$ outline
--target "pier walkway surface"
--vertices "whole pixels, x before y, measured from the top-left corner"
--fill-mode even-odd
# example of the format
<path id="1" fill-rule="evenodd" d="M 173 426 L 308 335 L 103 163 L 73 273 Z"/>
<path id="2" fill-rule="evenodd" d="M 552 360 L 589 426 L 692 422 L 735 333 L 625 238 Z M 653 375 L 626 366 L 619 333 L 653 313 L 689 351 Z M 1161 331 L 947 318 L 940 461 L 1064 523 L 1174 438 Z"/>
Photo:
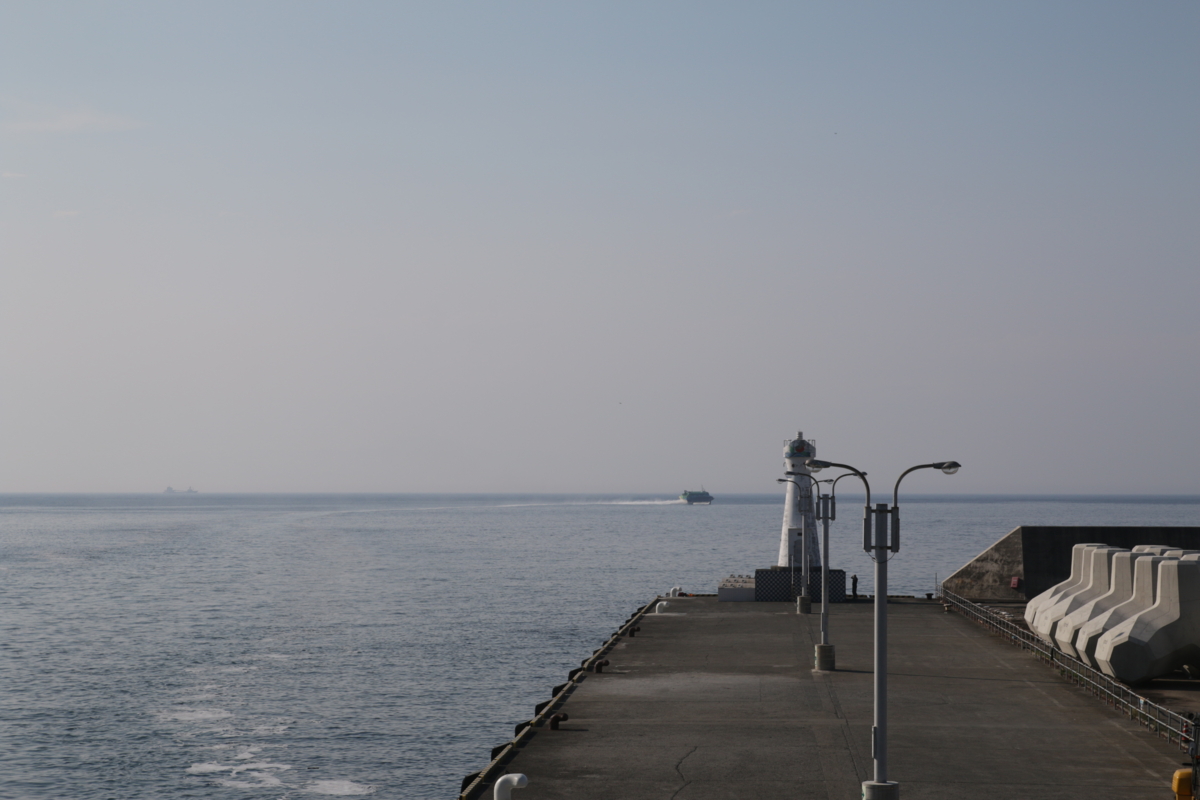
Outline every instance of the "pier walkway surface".
<path id="1" fill-rule="evenodd" d="M 524 745 L 504 771 L 528 775 L 529 787 L 513 792 L 515 800 L 634 800 L 859 799 L 862 781 L 871 779 L 872 661 L 872 605 L 866 601 L 831 606 L 830 640 L 836 647 L 837 671 L 813 672 L 814 643 L 819 640 L 819 614 L 797 615 L 791 603 L 718 603 L 714 597 L 670 598 L 670 614 L 646 615 L 635 638 L 623 637 L 609 655 L 605 673 L 588 675 L 558 709 L 570 715 L 557 732 L 544 727 Z M 969 797 L 1092 800 L 1171 797 L 1171 776 L 1187 756 L 1059 678 L 1053 669 L 936 603 L 912 600 L 889 604 L 889 779 L 899 782 L 902 799 L 959 800 Z"/>

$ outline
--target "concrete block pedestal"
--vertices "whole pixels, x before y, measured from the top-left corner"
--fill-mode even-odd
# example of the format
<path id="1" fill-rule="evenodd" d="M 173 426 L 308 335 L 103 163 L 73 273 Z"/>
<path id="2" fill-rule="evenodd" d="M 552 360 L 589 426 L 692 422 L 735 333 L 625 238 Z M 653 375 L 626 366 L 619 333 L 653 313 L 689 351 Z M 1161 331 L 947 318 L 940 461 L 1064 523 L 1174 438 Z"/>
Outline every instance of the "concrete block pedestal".
<path id="1" fill-rule="evenodd" d="M 899 785 L 897 782 L 889 781 L 885 783 L 880 783 L 872 781 L 862 782 L 862 800 L 898 800 L 900 795 L 899 790 Z"/>
<path id="2" fill-rule="evenodd" d="M 815 644 L 815 669 L 818 671 L 835 671 L 835 652 L 834 645 Z"/>

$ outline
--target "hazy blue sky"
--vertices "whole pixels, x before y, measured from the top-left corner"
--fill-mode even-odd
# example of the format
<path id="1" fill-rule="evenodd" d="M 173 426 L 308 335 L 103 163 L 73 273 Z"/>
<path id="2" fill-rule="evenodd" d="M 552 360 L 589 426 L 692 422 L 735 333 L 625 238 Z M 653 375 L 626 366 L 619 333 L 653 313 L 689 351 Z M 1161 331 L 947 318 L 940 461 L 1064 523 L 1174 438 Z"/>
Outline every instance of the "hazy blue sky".
<path id="1" fill-rule="evenodd" d="M 1200 4 L 1193 2 L 449 2 L 58 2 L 0 5 L 0 491 L 157 491 L 169 484 L 209 491 L 678 491 L 703 485 L 715 493 L 775 491 L 783 440 L 802 428 L 825 458 L 857 464 L 886 486 L 907 465 L 955 457 L 966 465 L 958 476 L 910 476 L 910 492 L 1200 493 Z"/>

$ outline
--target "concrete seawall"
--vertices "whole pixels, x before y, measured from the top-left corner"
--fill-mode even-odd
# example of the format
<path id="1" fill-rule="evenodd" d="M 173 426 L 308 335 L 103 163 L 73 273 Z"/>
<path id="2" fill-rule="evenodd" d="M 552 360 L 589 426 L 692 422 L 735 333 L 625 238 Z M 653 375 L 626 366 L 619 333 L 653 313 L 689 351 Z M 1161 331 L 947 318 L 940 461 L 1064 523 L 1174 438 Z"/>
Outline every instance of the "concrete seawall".
<path id="1" fill-rule="evenodd" d="M 1139 545 L 1160 544 L 1183 549 L 1200 549 L 1200 527 L 1175 526 L 1019 526 L 942 582 L 948 590 L 975 601 L 1025 602 L 1067 578 L 1070 573 L 1072 548 L 1078 543 L 1099 542 L 1125 549 Z"/>
<path id="2" fill-rule="evenodd" d="M 569 714 L 558 731 L 538 723 L 502 755 L 494 773 L 475 787 L 475 795 L 491 798 L 490 782 L 504 772 L 527 774 L 530 786 L 515 793 L 517 800 L 611 798 L 678 800 L 760 797 L 858 799 L 861 782 L 870 777 L 872 627 L 870 603 L 833 605 L 831 629 L 839 670 L 820 674 L 811 670 L 819 617 L 796 615 L 790 603 L 718 603 L 711 597 L 671 598 L 670 614 L 642 616 L 636 638 L 621 635 L 604 655 L 609 663 L 601 674 L 587 673 L 541 712 Z M 1057 678 L 1056 673 L 936 603 L 909 601 L 890 604 L 890 775 L 906 798 L 959 798 L 985 792 L 990 796 L 1036 800 L 1085 796 L 1093 799 L 1165 796 L 1182 755 Z"/>

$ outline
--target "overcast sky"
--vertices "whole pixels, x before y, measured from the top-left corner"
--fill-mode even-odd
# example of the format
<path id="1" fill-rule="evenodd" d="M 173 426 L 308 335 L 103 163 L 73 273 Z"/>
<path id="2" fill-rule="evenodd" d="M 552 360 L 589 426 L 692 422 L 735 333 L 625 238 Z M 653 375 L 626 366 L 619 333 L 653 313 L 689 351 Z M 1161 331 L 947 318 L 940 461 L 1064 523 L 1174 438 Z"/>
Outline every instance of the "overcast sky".
<path id="1" fill-rule="evenodd" d="M 1192 0 L 1131 2 L 301 2 L 37 3 L 0 5 L 0 492 L 47 491 L 353 491 L 710 492 L 774 492 L 783 441 L 802 429 L 823 458 L 856 464 L 885 486 L 910 464 L 955 458 L 966 466 L 952 479 L 931 471 L 905 480 L 910 492 L 1200 493 L 1200 5 Z"/>

